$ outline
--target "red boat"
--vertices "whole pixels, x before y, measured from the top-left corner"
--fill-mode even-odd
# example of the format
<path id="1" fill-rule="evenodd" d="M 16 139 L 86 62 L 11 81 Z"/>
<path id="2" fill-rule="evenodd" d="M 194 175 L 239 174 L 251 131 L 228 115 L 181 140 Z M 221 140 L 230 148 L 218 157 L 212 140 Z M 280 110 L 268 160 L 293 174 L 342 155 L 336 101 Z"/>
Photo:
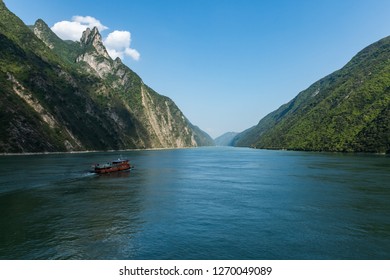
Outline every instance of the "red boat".
<path id="1" fill-rule="evenodd" d="M 93 170 L 92 172 L 99 174 L 109 173 L 122 171 L 129 170 L 130 170 L 131 166 L 128 159 L 118 159 L 118 160 L 114 160 L 114 161 L 103 164 L 96 164 L 93 166 Z"/>

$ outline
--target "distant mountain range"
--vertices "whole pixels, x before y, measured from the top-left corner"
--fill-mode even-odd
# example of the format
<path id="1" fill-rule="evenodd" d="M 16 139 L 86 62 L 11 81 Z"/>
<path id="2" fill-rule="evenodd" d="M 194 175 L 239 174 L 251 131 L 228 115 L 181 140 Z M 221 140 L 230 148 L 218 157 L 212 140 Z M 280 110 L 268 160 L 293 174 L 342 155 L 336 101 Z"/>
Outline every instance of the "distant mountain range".
<path id="1" fill-rule="evenodd" d="M 220 146 L 232 146 L 234 138 L 239 134 L 235 132 L 228 132 L 214 139 L 215 145 Z"/>
<path id="2" fill-rule="evenodd" d="M 348 63 L 341 69 L 312 84 L 309 88 L 301 92 L 292 100 L 266 116 L 255 126 L 237 135 L 233 141 L 232 145 L 267 149 L 284 149 L 314 151 L 361 152 L 390 153 L 390 37 L 386 37 L 362 50 Z"/>
<path id="3" fill-rule="evenodd" d="M 42 20 L 37 20 L 34 26 L 28 27 L 16 16 L 7 9 L 4 2 L 0 1 L 0 153 L 127 149 L 134 148 L 190 147 L 215 144 L 211 137 L 197 127 L 191 124 L 172 100 L 159 94 L 143 83 L 142 79 L 118 59 L 112 60 L 108 54 L 97 28 L 87 29 L 83 34 L 80 42 L 64 41 L 57 37 Z"/>

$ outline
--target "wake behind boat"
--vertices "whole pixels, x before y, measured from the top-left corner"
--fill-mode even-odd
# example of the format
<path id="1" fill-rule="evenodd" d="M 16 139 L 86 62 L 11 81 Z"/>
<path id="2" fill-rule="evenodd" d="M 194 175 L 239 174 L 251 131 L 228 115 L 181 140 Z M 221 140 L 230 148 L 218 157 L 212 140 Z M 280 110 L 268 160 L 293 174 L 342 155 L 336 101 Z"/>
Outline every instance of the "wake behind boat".
<path id="1" fill-rule="evenodd" d="M 97 164 L 93 165 L 93 169 L 91 172 L 99 174 L 102 174 L 116 172 L 129 170 L 133 167 L 130 164 L 128 159 L 120 159 L 119 157 L 119 159 L 109 162 L 102 164 Z"/>

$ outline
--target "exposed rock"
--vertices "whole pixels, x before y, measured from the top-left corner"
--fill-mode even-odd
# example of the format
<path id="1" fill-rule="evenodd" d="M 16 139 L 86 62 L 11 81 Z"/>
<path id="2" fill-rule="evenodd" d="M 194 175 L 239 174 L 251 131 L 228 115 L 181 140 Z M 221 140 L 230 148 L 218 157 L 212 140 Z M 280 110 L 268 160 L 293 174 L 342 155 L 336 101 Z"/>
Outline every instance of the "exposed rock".
<path id="1" fill-rule="evenodd" d="M 209 136 L 190 123 L 172 100 L 157 93 L 143 83 L 140 77 L 118 59 L 112 60 L 103 44 L 101 36 L 96 28 L 86 30 L 79 42 L 64 41 L 54 34 L 42 20 L 38 20 L 34 26 L 29 28 L 0 2 L 0 81 L 1 85 L 0 104 L 1 117 L 0 122 L 0 152 L 38 152 L 88 150 L 103 150 L 141 148 L 159 148 L 192 147 L 213 143 Z"/>

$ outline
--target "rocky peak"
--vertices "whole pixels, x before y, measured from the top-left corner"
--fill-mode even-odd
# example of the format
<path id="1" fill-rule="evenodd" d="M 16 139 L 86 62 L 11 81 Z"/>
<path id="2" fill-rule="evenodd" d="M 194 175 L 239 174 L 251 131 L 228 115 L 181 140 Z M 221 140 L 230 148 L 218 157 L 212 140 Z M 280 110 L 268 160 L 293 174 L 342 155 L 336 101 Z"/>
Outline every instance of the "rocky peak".
<path id="1" fill-rule="evenodd" d="M 84 31 L 80 40 L 80 43 L 82 47 L 87 48 L 91 46 L 92 46 L 99 56 L 100 55 L 101 55 L 108 59 L 111 59 L 104 45 L 103 44 L 102 37 L 97 28 L 98 27 L 94 27 L 92 30 L 88 28 Z"/>
<path id="2" fill-rule="evenodd" d="M 40 19 L 36 20 L 36 21 L 34 25 L 34 28 L 37 28 L 43 31 L 45 30 L 49 30 L 50 29 L 48 25 L 41 19 Z"/>
<path id="3" fill-rule="evenodd" d="M 92 30 L 89 28 L 88 28 L 84 31 L 80 40 L 80 43 L 85 46 L 90 44 L 94 37 L 98 34 L 100 35 L 96 27 L 95 26 Z"/>
<path id="4" fill-rule="evenodd" d="M 35 35 L 45 43 L 49 48 L 53 49 L 55 47 L 54 46 L 50 37 L 53 37 L 52 32 L 48 25 L 41 19 L 38 19 L 35 23 L 33 27 L 33 31 Z"/>
<path id="5" fill-rule="evenodd" d="M 113 61 L 109 55 L 104 45 L 103 44 L 102 37 L 95 26 L 92 30 L 88 28 L 84 31 L 80 40 L 80 45 L 82 50 L 81 54 L 77 57 L 76 62 L 84 62 L 89 65 L 90 69 L 92 69 L 96 75 L 102 78 L 113 71 Z"/>

